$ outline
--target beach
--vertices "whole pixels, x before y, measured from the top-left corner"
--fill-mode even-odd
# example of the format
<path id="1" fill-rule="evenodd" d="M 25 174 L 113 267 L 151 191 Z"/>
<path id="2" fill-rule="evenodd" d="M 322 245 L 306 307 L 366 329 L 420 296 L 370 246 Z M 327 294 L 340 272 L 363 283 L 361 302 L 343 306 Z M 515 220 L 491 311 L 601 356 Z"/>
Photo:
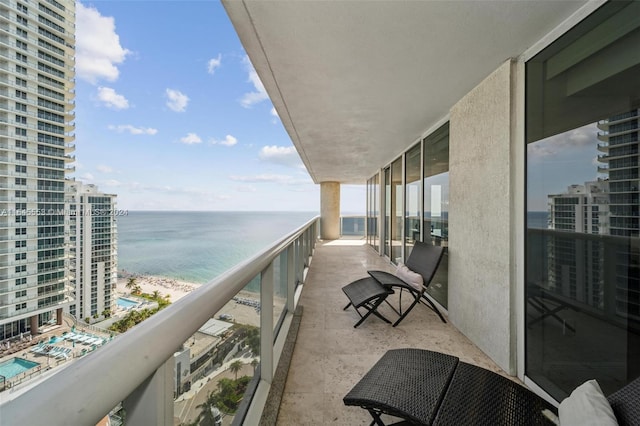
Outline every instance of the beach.
<path id="1" fill-rule="evenodd" d="M 169 295 L 172 303 L 180 299 L 201 286 L 200 285 L 170 278 L 147 275 L 127 275 L 117 278 L 117 297 L 136 297 L 131 295 L 131 291 L 126 286 L 130 278 L 135 278 L 137 284 L 143 293 L 151 294 L 155 291 L 159 292 L 161 296 Z M 257 326 L 260 324 L 259 308 L 259 294 L 242 290 L 237 296 L 226 304 L 220 311 L 215 314 L 215 318 L 219 319 L 221 315 L 227 315 L 228 320 L 241 324 L 247 324 Z"/>

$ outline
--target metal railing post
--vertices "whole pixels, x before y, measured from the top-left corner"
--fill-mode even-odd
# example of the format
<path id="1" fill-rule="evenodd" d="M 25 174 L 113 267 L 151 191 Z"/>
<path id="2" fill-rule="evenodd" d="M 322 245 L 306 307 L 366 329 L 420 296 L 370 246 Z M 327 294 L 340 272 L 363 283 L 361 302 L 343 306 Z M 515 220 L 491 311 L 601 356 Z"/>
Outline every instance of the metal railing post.
<path id="1" fill-rule="evenodd" d="M 261 348 L 260 356 L 261 364 L 260 368 L 261 374 L 261 379 L 270 384 L 272 382 L 274 369 L 273 366 L 273 346 L 274 342 L 273 323 L 273 295 L 274 289 L 273 274 L 273 263 L 271 263 L 261 272 L 261 288 L 260 297 L 261 301 L 260 310 L 260 342 Z"/>
<path id="2" fill-rule="evenodd" d="M 146 380 L 142 383 L 130 394 L 126 398 L 123 402 L 123 407 L 126 414 L 124 423 L 127 425 L 157 425 L 172 426 L 174 415 L 173 411 L 174 407 L 173 396 L 174 374 L 174 360 L 172 356 L 162 365 Z"/>

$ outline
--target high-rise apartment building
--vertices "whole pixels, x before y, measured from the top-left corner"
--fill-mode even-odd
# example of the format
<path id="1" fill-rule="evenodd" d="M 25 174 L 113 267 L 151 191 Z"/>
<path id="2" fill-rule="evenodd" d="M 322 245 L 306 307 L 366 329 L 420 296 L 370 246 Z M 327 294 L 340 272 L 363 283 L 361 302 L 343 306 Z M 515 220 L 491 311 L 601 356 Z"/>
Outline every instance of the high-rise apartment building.
<path id="1" fill-rule="evenodd" d="M 70 185 L 68 201 L 70 232 L 70 249 L 71 283 L 74 290 L 74 300 L 69 307 L 70 313 L 80 319 L 104 317 L 106 312 L 111 313 L 115 310 L 115 294 L 117 279 L 117 257 L 116 253 L 117 237 L 116 217 L 115 213 L 116 195 L 100 193 L 96 186 L 75 182 Z"/>
<path id="2" fill-rule="evenodd" d="M 638 136 L 640 120 L 640 109 L 634 109 L 627 112 L 613 116 L 598 123 L 598 127 L 603 131 L 598 134 L 598 138 L 601 142 L 598 146 L 598 150 L 604 153 L 598 157 L 599 161 L 607 163 L 598 171 L 607 172 L 609 183 L 611 217 L 610 221 L 611 235 L 634 237 L 640 236 L 639 188 L 639 178 L 640 140 Z"/>
<path id="3" fill-rule="evenodd" d="M 65 223 L 65 201 L 66 174 L 74 169 L 68 164 L 75 160 L 70 154 L 74 149 L 73 136 L 75 20 L 75 1 L 51 0 L 30 1 L 10 0 L 0 2 L 0 215 L 0 330 L 0 340 L 27 332 L 36 333 L 39 327 L 52 322 L 61 322 L 63 307 L 71 302 L 69 271 L 68 227 Z"/>

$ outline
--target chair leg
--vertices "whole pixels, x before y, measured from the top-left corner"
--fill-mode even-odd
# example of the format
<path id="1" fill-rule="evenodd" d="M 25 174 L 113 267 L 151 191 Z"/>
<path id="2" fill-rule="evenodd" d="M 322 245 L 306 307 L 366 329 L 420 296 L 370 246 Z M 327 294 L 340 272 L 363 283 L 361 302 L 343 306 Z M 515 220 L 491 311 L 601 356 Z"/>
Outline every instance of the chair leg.
<path id="1" fill-rule="evenodd" d="M 396 327 L 408 314 L 415 306 L 420 300 L 420 296 L 417 296 L 414 301 L 396 321 L 393 325 L 393 327 Z"/>
<path id="2" fill-rule="evenodd" d="M 439 316 L 443 323 L 447 323 L 443 316 L 433 302 L 424 294 L 422 295 L 422 299 L 426 300 L 430 306 L 431 309 Z"/>
<path id="3" fill-rule="evenodd" d="M 367 311 L 365 315 L 361 315 L 357 308 L 356 311 L 362 318 L 354 325 L 354 328 L 357 328 L 369 315 L 373 314 L 385 322 L 390 324 L 392 322 L 377 311 L 377 307 L 385 300 L 376 299 L 375 303 L 369 303 L 362 305 Z"/>

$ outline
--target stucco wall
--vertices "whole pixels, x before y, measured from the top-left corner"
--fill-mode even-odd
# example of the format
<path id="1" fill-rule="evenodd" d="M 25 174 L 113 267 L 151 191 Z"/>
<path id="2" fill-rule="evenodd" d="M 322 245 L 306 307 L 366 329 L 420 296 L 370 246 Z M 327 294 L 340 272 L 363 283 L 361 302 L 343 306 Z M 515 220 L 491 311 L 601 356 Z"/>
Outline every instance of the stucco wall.
<path id="1" fill-rule="evenodd" d="M 515 322 L 511 304 L 512 274 L 513 270 L 511 223 L 512 172 L 511 149 L 514 65 L 509 61 L 502 65 L 454 106 L 450 115 L 450 197 L 449 220 L 449 317 L 452 323 L 506 371 L 514 375 L 513 355 L 515 348 Z"/>

